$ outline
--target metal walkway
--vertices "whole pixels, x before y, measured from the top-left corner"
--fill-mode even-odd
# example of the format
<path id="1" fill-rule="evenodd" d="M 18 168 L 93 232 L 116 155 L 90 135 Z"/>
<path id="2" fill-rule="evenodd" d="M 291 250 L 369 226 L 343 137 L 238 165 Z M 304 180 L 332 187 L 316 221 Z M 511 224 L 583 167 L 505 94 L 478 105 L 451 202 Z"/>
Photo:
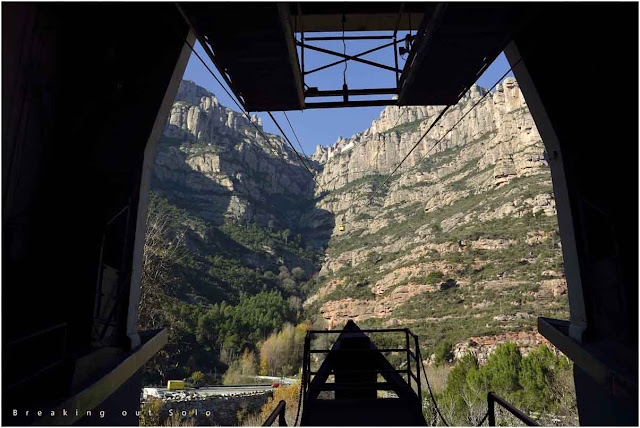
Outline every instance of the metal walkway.
<path id="1" fill-rule="evenodd" d="M 420 356 L 418 337 L 407 329 L 371 330 L 361 330 L 351 319 L 341 331 L 308 331 L 305 341 L 302 391 L 303 397 L 303 407 L 301 425 L 350 426 L 368 425 L 373 426 L 427 426 L 421 409 Z M 387 337 L 392 334 L 404 334 L 405 347 L 399 348 L 377 348 L 368 334 Z M 330 349 L 314 349 L 311 343 L 315 337 L 340 333 Z M 401 357 L 396 364 L 404 368 L 395 367 L 384 354 Z"/>

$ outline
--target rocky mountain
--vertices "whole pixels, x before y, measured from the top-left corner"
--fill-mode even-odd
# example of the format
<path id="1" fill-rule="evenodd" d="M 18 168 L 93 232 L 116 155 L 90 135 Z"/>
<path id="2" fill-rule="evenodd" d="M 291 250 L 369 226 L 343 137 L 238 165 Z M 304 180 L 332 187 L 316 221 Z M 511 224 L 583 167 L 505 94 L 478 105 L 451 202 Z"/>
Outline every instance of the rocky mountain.
<path id="1" fill-rule="evenodd" d="M 246 118 L 243 114 L 222 106 L 213 94 L 189 81 L 182 81 L 166 125 L 155 164 L 153 187 L 168 198 L 170 202 L 187 209 L 193 214 L 205 220 L 219 224 L 226 220 L 266 225 L 271 221 L 280 226 L 296 229 L 303 227 L 301 216 L 314 214 L 312 207 L 314 186 L 313 179 L 281 137 L 266 133 L 260 133 L 253 124 L 262 129 L 261 120 L 256 117 Z"/>
<path id="2" fill-rule="evenodd" d="M 226 224 L 252 225 L 283 236 L 298 236 L 298 249 L 253 245 L 241 261 L 253 269 L 277 271 L 278 266 L 303 266 L 308 278 L 315 270 L 319 274 L 305 285 L 305 316 L 327 327 L 341 326 L 350 318 L 369 326 L 406 325 L 421 335 L 421 341 L 430 349 L 442 341 L 451 341 L 455 349 L 490 349 L 506 337 L 520 337 L 529 348 L 540 340 L 532 333 L 537 315 L 567 318 L 568 306 L 551 179 L 542 142 L 516 81 L 510 77 L 492 93 L 475 85 L 457 106 L 453 105 L 383 188 L 382 183 L 426 131 L 443 107 L 387 107 L 369 129 L 325 147 L 319 145 L 311 158 L 318 186 L 279 136 L 267 134 L 267 142 L 250 122 L 261 128 L 260 119 L 247 117 L 221 105 L 212 93 L 188 81 L 182 83 L 163 136 L 155 166 L 153 188 L 174 205 L 219 228 Z M 446 132 L 485 94 L 479 105 L 450 132 Z M 320 257 L 299 257 L 304 252 L 321 251 Z M 213 241 L 201 233 L 200 239 L 208 245 Z"/>
<path id="3" fill-rule="evenodd" d="M 252 295 L 261 291 L 283 291 L 282 281 L 295 267 L 303 269 L 305 279 L 319 268 L 319 251 L 325 247 L 332 227 L 332 214 L 314 206 L 314 180 L 282 138 L 262 131 L 261 119 L 249 117 L 221 105 L 214 94 L 190 81 L 182 81 L 160 141 L 153 171 L 152 191 L 179 213 L 174 223 L 180 223 L 179 234 L 186 253 L 180 263 L 180 297 L 192 302 L 205 300 L 209 304 L 222 302 L 234 303 L 239 301 L 240 293 Z M 289 279 L 283 298 L 299 295 Z M 281 267 L 287 267 L 287 274 L 279 278 Z"/>
<path id="4" fill-rule="evenodd" d="M 551 178 L 542 141 L 515 78 L 507 78 L 493 93 L 474 86 L 464 98 L 447 112 L 386 185 L 381 187 L 384 180 L 421 137 L 441 111 L 441 106 L 386 108 L 367 130 L 327 147 L 318 146 L 312 158 L 321 165 L 317 206 L 334 214 L 336 221 L 314 293 L 305 303 L 308 314 L 317 313 L 326 327 L 341 326 L 348 319 L 374 326 L 406 325 L 421 334 L 426 345 L 433 346 L 444 340 L 452 341 L 458 349 L 467 347 L 469 338 L 474 337 L 487 349 L 492 340 L 499 344 L 501 335 L 511 332 L 532 332 L 538 315 L 567 318 L 568 307 Z M 450 132 L 446 132 L 486 94 L 485 98 Z"/>

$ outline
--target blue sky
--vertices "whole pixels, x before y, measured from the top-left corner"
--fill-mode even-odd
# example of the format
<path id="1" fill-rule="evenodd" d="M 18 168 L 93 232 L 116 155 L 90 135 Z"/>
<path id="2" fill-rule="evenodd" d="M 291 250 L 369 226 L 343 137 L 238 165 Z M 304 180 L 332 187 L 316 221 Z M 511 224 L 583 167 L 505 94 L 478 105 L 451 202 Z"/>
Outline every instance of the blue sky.
<path id="1" fill-rule="evenodd" d="M 307 155 L 311 155 L 315 150 L 316 145 L 332 145 L 340 136 L 347 137 L 365 130 L 380 114 L 384 107 L 360 107 L 360 108 L 314 109 L 286 112 Z M 379 87 L 392 87 L 395 73 L 356 62 L 350 61 L 346 73 L 348 88 Z M 183 77 L 213 92 L 223 105 L 237 110 L 236 106 L 209 73 L 196 56 L 192 54 Z M 306 83 L 310 86 L 316 86 L 321 90 L 342 88 L 344 64 L 335 66 L 307 76 Z M 502 53 L 477 81 L 479 85 L 486 88 L 491 87 L 509 68 L 506 58 Z M 308 70 L 340 59 L 323 53 L 305 50 L 305 69 Z M 367 41 L 347 41 L 346 54 L 355 54 L 383 44 L 386 42 L 377 40 Z M 392 46 L 365 56 L 363 58 L 391 65 L 393 64 L 393 53 Z M 266 113 L 256 113 L 262 118 L 264 129 L 269 133 L 280 134 L 276 127 Z M 317 46 L 336 51 L 343 52 L 343 44 L 339 40 L 330 42 L 312 42 Z M 293 143 L 298 147 L 282 112 L 273 112 L 276 118 Z M 204 52 L 201 46 L 197 43 L 196 50 L 214 72 L 218 73 Z M 401 69 L 405 61 L 400 60 L 399 65 Z M 322 101 L 332 101 L 332 99 L 322 99 Z M 323 35 L 336 35 L 328 33 Z"/>

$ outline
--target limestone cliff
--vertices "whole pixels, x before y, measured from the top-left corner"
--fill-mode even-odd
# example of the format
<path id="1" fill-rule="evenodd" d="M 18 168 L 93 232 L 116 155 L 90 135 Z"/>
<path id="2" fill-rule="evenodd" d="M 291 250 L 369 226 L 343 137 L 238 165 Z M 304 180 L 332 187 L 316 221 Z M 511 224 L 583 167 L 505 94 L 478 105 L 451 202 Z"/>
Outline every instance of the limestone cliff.
<path id="1" fill-rule="evenodd" d="M 321 165 L 317 206 L 334 214 L 336 222 L 314 293 L 306 302 L 307 313 L 317 313 L 327 327 L 337 327 L 350 318 L 365 324 L 407 326 L 425 335 L 424 341 L 429 346 L 447 338 L 463 349 L 469 337 L 532 330 L 537 315 L 566 317 L 568 308 L 551 178 L 542 141 L 515 78 L 508 78 L 491 94 L 476 86 L 445 114 L 384 188 L 379 186 L 426 131 L 443 107 L 387 107 L 369 129 L 327 147 L 318 146 L 312 157 Z M 486 93 L 485 99 L 447 135 L 448 130 Z"/>
<path id="2" fill-rule="evenodd" d="M 270 220 L 285 227 L 296 227 L 300 212 L 287 202 L 310 201 L 313 197 L 313 180 L 281 137 L 265 133 L 269 141 L 265 140 L 245 116 L 221 105 L 213 94 L 189 81 L 182 81 L 165 128 L 154 167 L 154 187 L 167 196 L 170 201 L 204 219 L 219 224 L 228 220 L 266 225 Z M 260 118 L 251 117 L 252 121 L 261 129 Z"/>
<path id="3" fill-rule="evenodd" d="M 320 250 L 325 247 L 333 225 L 331 214 L 314 206 L 314 180 L 281 137 L 258 131 L 262 126 L 260 119 L 246 116 L 221 105 L 211 92 L 189 81 L 182 81 L 159 144 L 154 166 L 151 190 L 174 208 L 172 228 L 179 229 L 184 254 L 176 267 L 179 279 L 177 297 L 190 302 L 237 303 L 242 295 L 254 295 L 262 291 L 279 291 L 285 299 L 295 297 L 299 303 L 302 296 L 296 282 L 314 273 L 318 268 Z M 303 275 L 292 279 L 288 273 L 295 268 L 303 269 Z"/>
<path id="4" fill-rule="evenodd" d="M 291 229 L 304 244 L 299 251 L 322 249 L 319 275 L 306 285 L 305 315 L 330 328 L 342 325 L 350 318 L 369 326 L 405 325 L 418 332 L 428 349 L 444 339 L 454 342 L 456 352 L 473 347 L 469 338 L 482 338 L 482 349 L 489 349 L 505 335 L 524 334 L 530 347 L 536 316 L 568 317 L 568 308 L 553 191 L 543 143 L 516 81 L 509 77 L 491 93 L 476 86 L 447 112 L 383 189 L 380 185 L 426 131 L 443 107 L 387 107 L 369 129 L 325 147 L 319 145 L 312 156 L 318 187 L 280 137 L 268 134 L 267 143 L 245 116 L 220 105 L 214 94 L 188 81 L 182 83 L 163 136 L 155 166 L 153 187 L 172 203 L 213 224 L 229 222 Z M 286 257 L 261 249 L 243 260 L 255 266 L 260 257 L 269 259 L 272 267 L 281 264 L 292 268 L 298 261 L 290 254 Z M 448 130 L 486 94 L 483 100 L 448 134 Z M 250 118 L 258 127 L 262 126 L 258 118 Z"/>

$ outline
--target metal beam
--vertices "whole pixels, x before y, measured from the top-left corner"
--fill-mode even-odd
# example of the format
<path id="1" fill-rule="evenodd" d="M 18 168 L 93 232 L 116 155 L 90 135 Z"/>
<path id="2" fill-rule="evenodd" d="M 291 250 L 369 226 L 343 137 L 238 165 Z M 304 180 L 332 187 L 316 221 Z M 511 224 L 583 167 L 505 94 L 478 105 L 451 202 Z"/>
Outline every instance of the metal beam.
<path id="1" fill-rule="evenodd" d="M 401 71 L 396 68 L 370 61 L 359 58 L 357 56 L 353 56 L 345 55 L 341 53 L 318 47 L 305 44 L 300 42 L 296 42 L 297 45 L 302 47 L 331 55 L 337 56 L 345 59 L 346 60 L 352 60 L 373 66 L 385 69 L 390 71 L 397 72 Z M 382 46 L 375 49 L 374 50 L 380 49 L 387 46 Z M 387 45 L 392 45 L 397 42 L 393 42 Z M 312 70 L 312 72 L 318 70 Z M 310 72 L 306 72 L 308 75 Z"/>
<path id="2" fill-rule="evenodd" d="M 582 340 L 583 333 L 587 330 L 588 324 L 587 312 L 583 290 L 583 282 L 580 266 L 577 237 L 579 233 L 574 222 L 569 191 L 568 177 L 565 171 L 565 164 L 559 138 L 554 128 L 546 109 L 524 61 L 522 61 L 513 71 L 544 145 L 548 158 L 548 162 L 551 174 L 560 236 L 569 303 L 571 324 L 569 331 L 570 337 L 578 341 Z M 504 51 L 507 59 L 512 67 L 522 58 L 516 44 L 512 41 Z"/>
<path id="3" fill-rule="evenodd" d="M 350 89 L 346 91 L 348 95 L 358 96 L 369 95 L 392 95 L 397 94 L 397 88 L 372 88 L 370 89 Z M 320 97 L 343 96 L 345 92 L 342 88 L 337 90 L 321 90 L 313 91 L 309 90 L 305 92 L 305 97 Z"/>
<path id="4" fill-rule="evenodd" d="M 613 347 L 605 354 L 596 344 L 580 342 L 570 337 L 571 322 L 542 317 L 538 317 L 537 323 L 539 333 L 546 338 L 559 350 L 567 356 L 574 364 L 580 368 L 617 400 L 630 403 L 637 402 L 638 381 L 637 376 L 633 372 L 635 363 L 629 364 L 629 358 L 620 358 L 625 356 L 621 349 Z"/>
<path id="5" fill-rule="evenodd" d="M 218 70 L 220 74 L 230 88 L 234 93 L 245 110 L 247 110 L 244 99 L 230 79 L 225 70 L 219 63 L 210 48 L 207 42 L 198 30 L 192 23 L 183 9 L 180 4 L 176 3 L 177 8 L 185 21 L 189 26 L 205 51 L 207 55 Z"/>
<path id="6" fill-rule="evenodd" d="M 306 103 L 306 109 L 330 108 L 353 107 L 363 107 L 380 106 L 397 105 L 397 100 L 364 100 L 360 101 L 336 102 L 326 102 Z"/>
<path id="7" fill-rule="evenodd" d="M 351 59 L 355 59 L 368 54 L 396 44 L 406 39 L 406 37 L 399 40 L 394 40 L 393 42 L 386 44 L 364 51 L 352 56 L 348 59 L 344 59 L 322 66 L 304 73 L 305 75 L 309 74 L 331 67 L 345 62 Z M 400 71 L 397 65 L 397 55 L 396 58 L 396 75 Z M 301 51 L 304 52 L 304 47 Z M 394 54 L 396 51 L 394 47 Z M 304 41 L 302 43 L 304 46 Z"/>
<path id="8" fill-rule="evenodd" d="M 395 42 L 396 40 L 399 25 L 403 14 L 405 3 L 404 5 L 404 1 L 400 6 L 398 14 L 398 19 L 393 34 L 393 38 Z M 394 62 L 396 69 L 399 69 L 398 53 L 398 49 L 394 47 Z M 396 86 L 399 90 L 400 73 L 396 71 Z M 410 37 L 409 39 L 408 38 L 410 44 Z"/>
<path id="9" fill-rule="evenodd" d="M 434 34 L 439 22 L 441 21 L 447 8 L 446 4 L 439 3 L 436 8 L 433 15 L 430 20 L 426 15 L 422 23 L 418 32 L 416 41 L 415 41 L 400 77 L 399 86 L 402 88 L 399 96 L 400 104 L 402 104 L 406 88 L 410 86 L 415 77 L 415 71 L 424 56 L 424 53 L 428 46 L 430 38 Z"/>
<path id="10" fill-rule="evenodd" d="M 409 30 L 411 22 L 416 23 L 421 21 L 424 14 L 421 12 L 410 12 L 403 14 L 398 26 L 397 23 L 397 8 L 386 13 L 351 13 L 347 12 L 348 19 L 345 25 L 345 31 L 393 31 L 397 27 L 400 31 Z M 305 10 L 303 31 L 308 32 L 332 32 L 342 31 L 342 12 L 330 13 L 312 13 Z M 416 4 L 423 4 L 421 1 Z M 341 6 L 337 1 L 337 6 Z M 354 2 L 353 5 L 359 4 Z"/>
<path id="11" fill-rule="evenodd" d="M 161 136 L 170 114 L 172 106 L 191 55 L 191 49 L 184 43 L 179 57 L 166 90 L 150 135 L 145 146 L 139 190 L 138 205 L 136 213 L 134 243 L 132 259 L 132 270 L 128 302 L 127 325 L 127 334 L 129 338 L 131 349 L 137 348 L 140 344 L 140 339 L 137 328 L 141 282 L 143 267 L 144 244 L 146 231 L 146 225 L 153 169 Z M 192 29 L 188 32 L 186 40 L 192 47 L 195 42 L 196 36 Z"/>
<path id="12" fill-rule="evenodd" d="M 132 352 L 121 362 L 92 384 L 77 393 L 67 400 L 54 407 L 55 416 L 49 419 L 51 425 L 71 425 L 85 415 L 87 410 L 93 410 L 105 400 L 129 379 L 168 342 L 168 330 L 164 328 L 153 333 L 153 336 Z M 69 411 L 68 416 L 63 414 L 62 409 L 77 409 L 77 412 Z"/>
<path id="13" fill-rule="evenodd" d="M 278 10 L 285 40 L 287 45 L 287 49 L 289 54 L 289 60 L 293 75 L 296 91 L 300 106 L 300 110 L 304 108 L 304 99 L 303 80 L 298 58 L 297 51 L 295 44 L 296 42 L 294 34 L 290 25 L 290 10 L 287 3 L 278 3 Z"/>
<path id="14" fill-rule="evenodd" d="M 306 40 L 309 41 L 320 41 L 343 40 L 388 40 L 393 39 L 393 36 L 387 35 L 379 35 L 375 36 L 344 36 L 346 37 L 338 36 L 316 37 L 307 37 Z"/>

